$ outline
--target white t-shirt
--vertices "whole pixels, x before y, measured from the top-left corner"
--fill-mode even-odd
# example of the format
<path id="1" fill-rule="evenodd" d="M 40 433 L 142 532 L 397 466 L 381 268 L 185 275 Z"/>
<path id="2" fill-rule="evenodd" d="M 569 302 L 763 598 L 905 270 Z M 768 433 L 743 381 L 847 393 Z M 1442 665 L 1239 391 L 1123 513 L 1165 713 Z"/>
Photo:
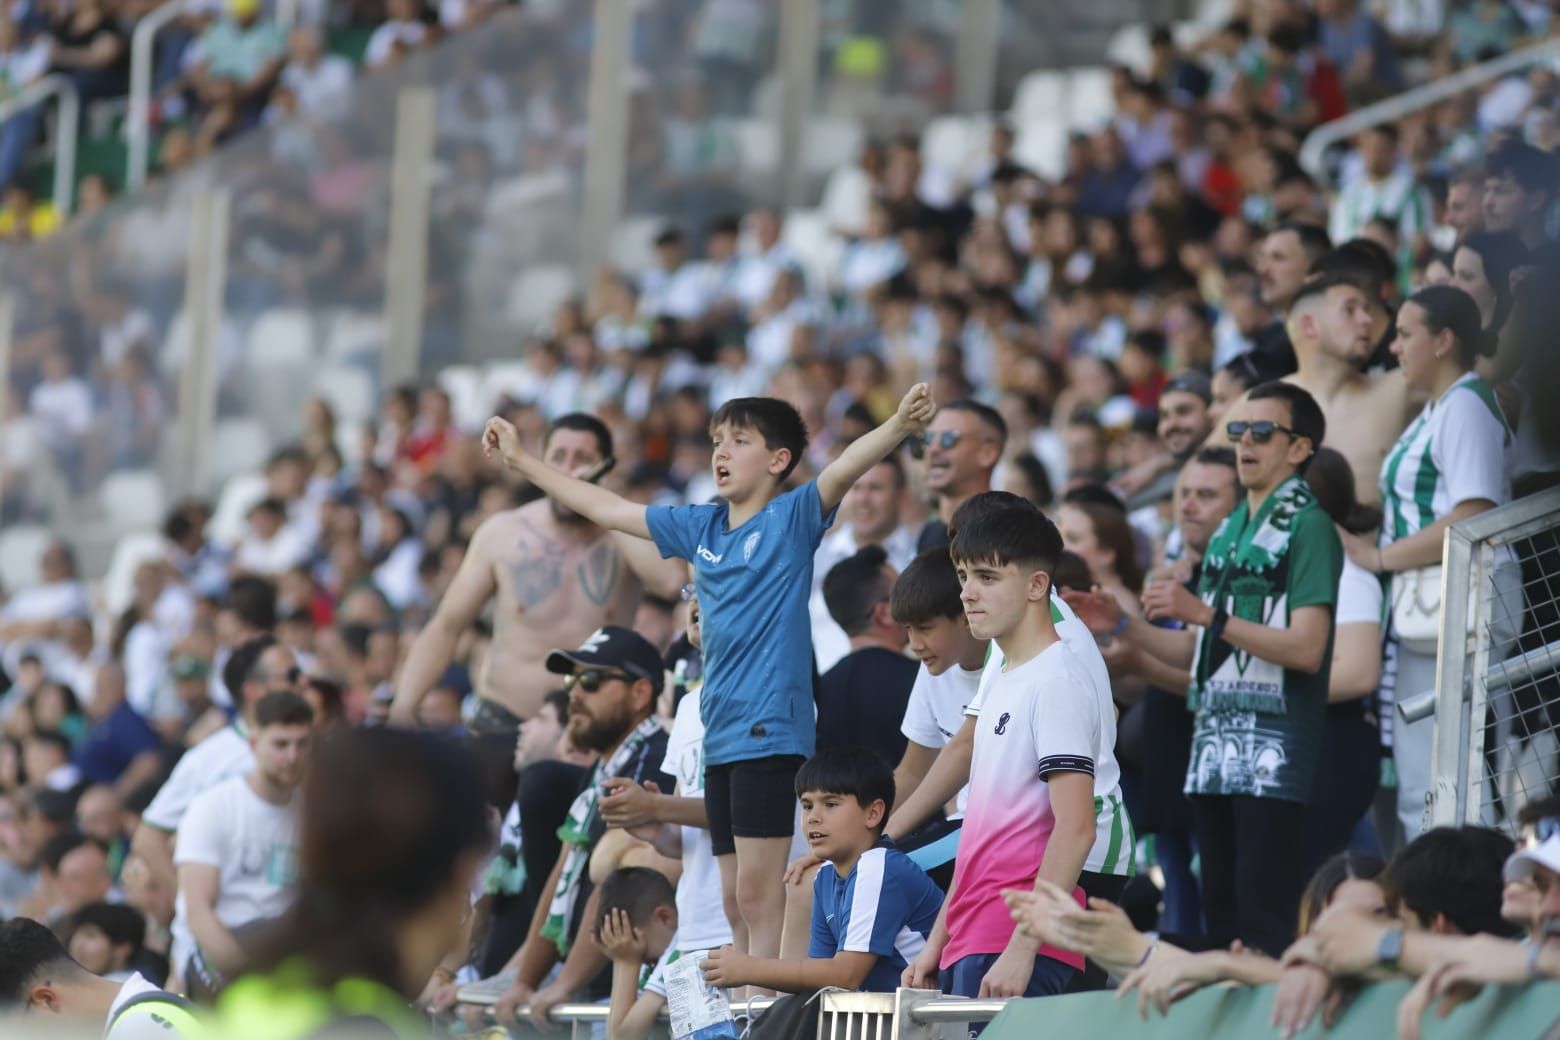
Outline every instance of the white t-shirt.
<path id="1" fill-rule="evenodd" d="M 1383 619 L 1383 591 L 1380 579 L 1345 557 L 1340 580 L 1336 611 L 1336 626 L 1354 623 L 1381 623 Z"/>
<path id="2" fill-rule="evenodd" d="M 675 891 L 679 922 L 677 949 L 685 951 L 714 949 L 732 942 L 732 933 L 725 913 L 719 869 L 713 853 L 710 832 L 705 828 L 682 826 L 681 831 L 683 872 Z M 702 797 L 704 789 L 703 745 L 705 729 L 700 712 L 700 690 L 695 688 L 684 696 L 678 705 L 660 771 L 677 778 L 677 793 L 682 797 Z"/>
<path id="3" fill-rule="evenodd" d="M 383 64 L 390 58 L 397 43 L 405 48 L 414 48 L 423 42 L 427 34 L 427 28 L 421 21 L 410 20 L 406 21 L 388 21 L 378 27 L 370 37 L 364 53 L 364 64 L 371 67 Z"/>
<path id="4" fill-rule="evenodd" d="M 229 779 L 247 774 L 254 768 L 255 762 L 250 744 L 236 726 L 227 726 L 203 740 L 181 758 L 142 816 L 143 822 L 166 832 L 177 832 L 188 809 L 198 795 Z"/>
<path id="5" fill-rule="evenodd" d="M 252 790 L 245 776 L 228 779 L 196 796 L 178 827 L 174 865 L 205 864 L 220 868 L 220 886 L 214 914 L 229 929 L 280 916 L 289 906 L 296 880 L 296 799 L 283 807 L 266 802 Z M 181 965 L 195 949 L 189 930 L 185 898 L 181 890 L 176 905 L 174 965 Z"/>
<path id="6" fill-rule="evenodd" d="M 966 708 L 977 696 L 984 669 L 967 670 L 956 664 L 934 677 L 923 663 L 919 668 L 902 721 L 901 731 L 906 738 L 924 747 L 939 749 L 946 746 L 963 723 Z M 968 786 L 958 793 L 956 818 L 962 818 L 967 804 Z"/>
<path id="7" fill-rule="evenodd" d="M 1053 623 L 1059 637 L 1075 653 L 1099 691 L 1110 701 L 1111 685 L 1109 673 L 1092 632 L 1077 616 L 1073 609 L 1057 596 L 1051 595 Z M 990 684 L 995 677 L 1001 674 L 1005 659 L 1000 647 L 992 641 L 977 693 L 965 710 L 966 715 L 979 716 Z"/>

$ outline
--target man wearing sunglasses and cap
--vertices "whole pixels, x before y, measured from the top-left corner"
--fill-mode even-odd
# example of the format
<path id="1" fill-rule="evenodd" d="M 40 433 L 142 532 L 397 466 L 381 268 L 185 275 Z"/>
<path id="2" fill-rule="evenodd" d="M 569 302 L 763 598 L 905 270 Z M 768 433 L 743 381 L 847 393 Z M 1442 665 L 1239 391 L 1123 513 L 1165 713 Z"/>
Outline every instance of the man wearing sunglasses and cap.
<path id="1" fill-rule="evenodd" d="M 1006 422 L 996 410 L 973 400 L 961 400 L 940 406 L 935 417 L 925 431 L 911 438 L 912 455 L 925 461 L 924 482 L 926 491 L 937 497 L 937 514 L 925 523 L 917 540 L 916 553 L 949 544 L 948 525 L 957 508 L 973 496 L 992 490 L 992 475 L 1004 452 L 1008 434 Z"/>
<path id="2" fill-rule="evenodd" d="M 527 1004 L 533 1021 L 545 1025 L 547 1010 L 593 984 L 609 964 L 595 942 L 575 941 L 581 921 L 596 920 L 595 892 L 589 876 L 590 855 L 607 828 L 601 812 L 607 780 L 618 778 L 672 792 L 676 780 L 661 771 L 669 736 L 653 713 L 665 678 L 662 658 L 650 642 L 629 628 L 607 626 L 594 631 L 576 650 L 554 650 L 544 658 L 547 671 L 564 676 L 569 695 L 568 734 L 574 745 L 599 755 L 571 806 L 560 833 L 564 847 L 542 892 L 527 938 L 506 967 L 516 972 L 516 980 L 500 1000 L 495 1011 L 499 1022 L 511 1021 L 518 1005 Z M 564 964 L 554 983 L 537 992 L 537 988 L 561 956 Z"/>
<path id="3" fill-rule="evenodd" d="M 1209 539 L 1196 593 L 1171 578 L 1152 582 L 1142 596 L 1148 620 L 1182 621 L 1188 630 L 1157 628 L 1139 621 L 1120 623 L 1117 634 L 1170 665 L 1190 668 L 1188 706 L 1196 715 L 1185 789 L 1191 799 L 1203 870 L 1204 911 L 1210 937 L 1218 947 L 1237 939 L 1277 957 L 1291 941 L 1304 882 L 1303 820 L 1319 758 L 1330 668 L 1333 617 L 1343 560 L 1339 536 L 1300 475 L 1324 438 L 1326 423 L 1313 397 L 1292 384 L 1275 382 L 1258 386 L 1230 410 L 1226 433 L 1235 450 L 1238 478 L 1244 497 Z"/>

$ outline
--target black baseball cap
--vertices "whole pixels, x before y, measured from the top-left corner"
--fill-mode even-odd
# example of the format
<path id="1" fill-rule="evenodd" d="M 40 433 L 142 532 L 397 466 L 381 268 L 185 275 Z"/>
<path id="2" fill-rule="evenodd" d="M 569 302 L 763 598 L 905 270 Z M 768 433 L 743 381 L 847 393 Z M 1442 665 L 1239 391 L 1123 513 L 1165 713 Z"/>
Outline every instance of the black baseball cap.
<path id="1" fill-rule="evenodd" d="M 546 657 L 545 666 L 552 673 L 565 675 L 574 673 L 578 669 L 617 669 L 650 682 L 655 692 L 659 693 L 663 684 L 664 668 L 661 656 L 652 644 L 637 632 L 623 626 L 605 626 L 594 631 L 575 651 L 553 650 Z"/>
<path id="2" fill-rule="evenodd" d="M 1206 404 L 1211 403 L 1212 397 L 1211 379 L 1202 372 L 1195 370 L 1188 370 L 1177 375 L 1164 386 L 1162 393 L 1179 392 L 1192 394 L 1199 397 Z"/>

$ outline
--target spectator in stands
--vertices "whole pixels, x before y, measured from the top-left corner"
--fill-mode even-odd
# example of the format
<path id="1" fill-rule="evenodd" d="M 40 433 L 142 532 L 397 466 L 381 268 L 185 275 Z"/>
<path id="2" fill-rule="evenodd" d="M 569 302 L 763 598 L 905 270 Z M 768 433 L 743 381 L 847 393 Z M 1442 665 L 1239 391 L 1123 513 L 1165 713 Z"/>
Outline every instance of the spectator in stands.
<path id="1" fill-rule="evenodd" d="M 926 522 L 917 541 L 917 551 L 923 551 L 948 542 L 948 524 L 957 508 L 973 496 L 990 490 L 992 474 L 1006 447 L 1007 435 L 1006 423 L 994 409 L 973 400 L 960 400 L 941 406 L 932 422 L 920 439 L 925 465 L 924 484 L 926 491 L 937 497 L 937 515 Z"/>
<path id="2" fill-rule="evenodd" d="M 252 506 L 248 515 L 249 531 L 234 549 L 232 566 L 236 572 L 269 577 L 276 576 L 308 560 L 309 546 L 302 534 L 287 523 L 287 507 L 281 499 L 267 497 Z"/>
<path id="3" fill-rule="evenodd" d="M 1520 235 L 1530 250 L 1551 242 L 1550 211 L 1560 189 L 1560 175 L 1554 155 L 1540 150 L 1518 139 L 1508 139 L 1492 150 L 1483 167 L 1483 209 L 1484 227 L 1493 232 L 1512 232 Z"/>
<path id="4" fill-rule="evenodd" d="M 665 760 L 668 735 L 653 714 L 663 681 L 663 664 L 654 647 L 632 630 L 610 626 L 593 633 L 576 651 L 554 650 L 545 660 L 549 671 L 570 677 L 569 735 L 576 746 L 598 752 L 600 757 L 580 788 L 560 835 L 566 842 L 540 895 L 530 932 L 509 963 L 518 975 L 494 1010 L 499 1022 L 514 1021 L 516 1009 L 525 1003 L 533 1023 L 546 1023 L 548 1010 L 588 986 L 606 964 L 604 954 L 580 932 L 580 923 L 598 917 L 599 896 L 586 868 L 592 851 L 607 829 L 599 808 L 606 778 L 624 778 L 637 785 L 650 778 L 661 791 L 673 791 L 676 782 L 658 769 Z M 553 982 L 539 989 L 559 959 L 564 963 Z"/>
<path id="5" fill-rule="evenodd" d="M 85 584 L 79 578 L 74 554 L 66 542 L 56 539 L 46 545 L 39 559 L 40 583 L 29 588 L 12 591 L 0 613 L 0 640 L 4 647 L 4 669 L 11 674 L 17 674 L 24 653 L 35 653 L 46 672 L 55 670 L 65 663 L 69 651 L 64 641 L 70 621 L 91 617 L 90 602 Z"/>
<path id="6" fill-rule="evenodd" d="M 20 94 L 48 73 L 50 64 L 50 41 L 45 34 L 30 34 L 13 17 L 0 18 L 0 100 L 8 101 Z M 0 127 L 0 184 L 10 184 L 21 172 L 26 152 L 39 136 L 41 113 L 37 105 L 14 112 Z"/>
<path id="7" fill-rule="evenodd" d="M 202 33 L 197 42 L 199 59 L 188 74 L 193 90 L 201 102 L 207 105 L 231 98 L 246 123 L 257 118 L 283 68 L 285 41 L 281 28 L 274 20 L 265 17 L 261 0 L 226 0 L 223 14 Z M 221 84 L 230 85 L 231 95 L 222 94 Z"/>
<path id="8" fill-rule="evenodd" d="M 592 934 L 612 963 L 612 989 L 607 1028 L 614 1040 L 643 1040 L 650 1035 L 667 1004 L 666 969 L 688 949 L 681 939 L 681 928 L 692 923 L 681 915 L 671 884 L 661 873 L 642 866 L 618 869 L 602 883 L 600 913 Z"/>
<path id="9" fill-rule="evenodd" d="M 1405 249 L 1417 254 L 1426 247 L 1433 218 L 1432 204 L 1428 192 L 1418 184 L 1412 170 L 1400 168 L 1398 128 L 1394 123 L 1379 123 L 1361 133 L 1357 144 L 1362 160 L 1362 172 L 1345 186 L 1332 206 L 1328 232 L 1334 243 L 1340 244 L 1362 235 L 1371 219 L 1383 219 L 1391 223 Z M 1354 0 L 1329 0 L 1335 3 Z"/>
<path id="10" fill-rule="evenodd" d="M 55 21 L 51 30 L 53 38 L 50 55 L 53 70 L 63 72 L 73 81 L 83 103 L 120 95 L 126 91 L 129 65 L 128 41 L 114 14 L 103 0 L 81 0 Z"/>
<path id="11" fill-rule="evenodd" d="M 372 67 L 385 65 L 424 43 L 428 33 L 427 25 L 420 17 L 420 0 L 386 0 L 386 21 L 378 27 L 369 39 L 364 54 L 364 63 Z"/>
<path id="12" fill-rule="evenodd" d="M 903 718 L 917 670 L 915 663 L 905 655 L 906 635 L 903 626 L 894 620 L 890 606 L 891 593 L 898 575 L 881 546 L 869 546 L 835 565 L 825 577 L 822 590 L 831 615 L 850 640 L 850 652 L 823 675 L 818 685 L 817 748 L 866 747 L 888 762 L 899 762 L 905 750 L 905 740 L 895 722 Z"/>
<path id="13" fill-rule="evenodd" d="M 1074 501 L 1063 504 L 1056 514 L 1056 524 L 1062 535 L 1065 550 L 1080 557 L 1088 567 L 1093 583 L 1117 600 L 1123 610 L 1135 615 L 1140 613 L 1139 599 L 1144 575 L 1138 560 L 1132 532 L 1125 513 L 1116 506 L 1090 502 Z"/>
<path id="14" fill-rule="evenodd" d="M 279 918 L 291 902 L 297 842 L 295 794 L 305 774 L 314 713 L 298 693 L 281 691 L 264 695 L 254 706 L 248 740 L 254 756 L 254 769 L 201 792 L 191 802 L 178 827 L 174 859 L 178 872 L 179 906 L 172 959 L 176 972 L 193 994 L 210 998 L 249 961 L 239 938 L 245 928 Z"/>
<path id="15" fill-rule="evenodd" d="M 1498 333 L 1509 315 L 1513 300 L 1511 285 L 1511 274 L 1525 264 L 1528 251 L 1520 236 L 1515 231 L 1473 231 L 1461 241 L 1453 258 L 1452 284 L 1472 297 L 1479 310 L 1481 329 L 1492 338 Z"/>
<path id="16" fill-rule="evenodd" d="M 296 25 L 288 35 L 286 64 L 280 70 L 279 83 L 294 95 L 300 115 L 317 120 L 327 118 L 341 111 L 348 103 L 354 75 L 352 63 L 340 55 L 327 53 L 322 29 L 313 25 Z"/>
<path id="17" fill-rule="evenodd" d="M 85 779 L 93 783 L 113 785 L 122 795 L 159 775 L 162 769 L 161 741 L 155 730 L 130 706 L 126 698 L 125 674 L 121 666 L 109 662 L 97 668 L 94 691 L 85 708 L 91 725 L 73 759 Z"/>
<path id="18" fill-rule="evenodd" d="M 95 976 L 74 960 L 53 932 L 34 920 L 17 916 L 0 927 L 0 1008 L 47 1012 L 83 1029 L 102 1030 L 105 1040 L 132 1040 L 137 1036 L 156 1035 L 192 1038 L 201 1034 L 192 1006 L 181 997 L 158 989 L 137 973 L 121 983 Z"/>
<path id="19" fill-rule="evenodd" d="M 126 982 L 134 975 L 132 964 L 142 952 L 145 940 L 146 921 L 134 908 L 118 903 L 100 902 L 84 906 L 72 914 L 64 940 L 71 958 L 92 974 L 120 984 Z"/>
<path id="20" fill-rule="evenodd" d="M 50 839 L 42 848 L 37 887 L 22 905 L 21 912 L 54 926 L 62 925 L 69 917 L 84 906 L 107 899 L 113 888 L 105 853 L 101 846 L 71 831 L 65 831 Z"/>
<path id="21" fill-rule="evenodd" d="M 1512 437 L 1490 388 L 1473 370 L 1488 342 L 1480 327 L 1480 309 L 1468 294 L 1452 286 L 1433 286 L 1414 293 L 1399 311 L 1393 352 L 1400 362 L 1409 391 L 1430 401 L 1388 453 L 1381 468 L 1383 527 L 1376 545 L 1356 535 L 1344 539 L 1351 560 L 1371 573 L 1394 575 L 1394 584 L 1422 581 L 1422 569 L 1439 563 L 1442 535 L 1450 524 L 1501 505 L 1511 497 L 1505 457 Z M 1392 741 L 1398 776 L 1398 815 L 1407 837 L 1420 833 L 1429 785 L 1433 720 L 1395 724 Z M 1396 640 L 1396 699 L 1408 698 L 1434 686 L 1435 646 Z M 1511 583 L 1520 580 L 1512 567 L 1499 567 L 1495 576 L 1498 588 L 1514 590 L 1497 595 L 1496 602 L 1521 602 Z M 1518 617 L 1496 617 L 1497 645 L 1515 636 Z"/>
<path id="22" fill-rule="evenodd" d="M 1359 0 L 1318 0 L 1316 11 L 1319 19 L 1318 36 L 1321 49 L 1355 98 L 1364 100 L 1377 98 L 1402 86 L 1402 76 L 1388 34 Z M 1336 241 L 1352 237 L 1334 235 Z"/>
<path id="23" fill-rule="evenodd" d="M 84 479 L 88 438 L 94 427 L 96 410 L 89 384 L 74 372 L 71 360 L 62 349 L 45 357 L 42 368 L 43 380 L 33 388 L 29 397 L 29 408 L 40 435 L 75 488 Z"/>
<path id="24" fill-rule="evenodd" d="M 1280 378 L 1293 372 L 1296 367 L 1295 355 L 1285 326 L 1288 311 L 1306 279 L 1311 264 L 1331 248 L 1331 242 L 1325 231 L 1311 224 L 1280 224 L 1263 238 L 1254 263 L 1260 281 L 1262 302 L 1275 314 L 1275 323 L 1258 336 L 1252 355 L 1258 381 Z"/>

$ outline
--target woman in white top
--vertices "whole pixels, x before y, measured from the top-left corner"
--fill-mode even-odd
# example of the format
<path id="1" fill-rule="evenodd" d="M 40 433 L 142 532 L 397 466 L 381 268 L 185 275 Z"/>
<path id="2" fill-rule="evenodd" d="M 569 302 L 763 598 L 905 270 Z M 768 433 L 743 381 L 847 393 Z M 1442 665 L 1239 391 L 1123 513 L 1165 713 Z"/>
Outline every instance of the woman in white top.
<path id="1" fill-rule="evenodd" d="M 1429 399 L 1423 411 L 1404 431 L 1382 465 L 1380 488 L 1384 519 L 1377 541 L 1345 534 L 1343 543 L 1351 560 L 1374 573 L 1396 575 L 1441 563 L 1444 534 L 1450 525 L 1503 504 L 1511 498 L 1506 459 L 1512 436 L 1490 386 L 1473 371 L 1476 361 L 1490 352 L 1478 305 L 1466 292 L 1453 286 L 1429 286 L 1412 295 L 1398 313 L 1392 352 L 1400 361 L 1409 392 Z M 1392 738 L 1398 778 L 1398 814 L 1408 839 L 1424 830 L 1426 795 L 1431 785 L 1430 763 L 1435 727 L 1433 716 L 1409 724 L 1395 717 Z M 1434 647 L 1410 646 L 1391 632 L 1388 653 L 1396 659 L 1395 700 L 1404 700 L 1434 688 L 1436 663 Z M 1513 567 L 1497 568 L 1494 661 L 1503 656 L 1523 609 L 1519 577 Z M 1405 595 L 1413 579 L 1397 576 L 1394 590 Z"/>

